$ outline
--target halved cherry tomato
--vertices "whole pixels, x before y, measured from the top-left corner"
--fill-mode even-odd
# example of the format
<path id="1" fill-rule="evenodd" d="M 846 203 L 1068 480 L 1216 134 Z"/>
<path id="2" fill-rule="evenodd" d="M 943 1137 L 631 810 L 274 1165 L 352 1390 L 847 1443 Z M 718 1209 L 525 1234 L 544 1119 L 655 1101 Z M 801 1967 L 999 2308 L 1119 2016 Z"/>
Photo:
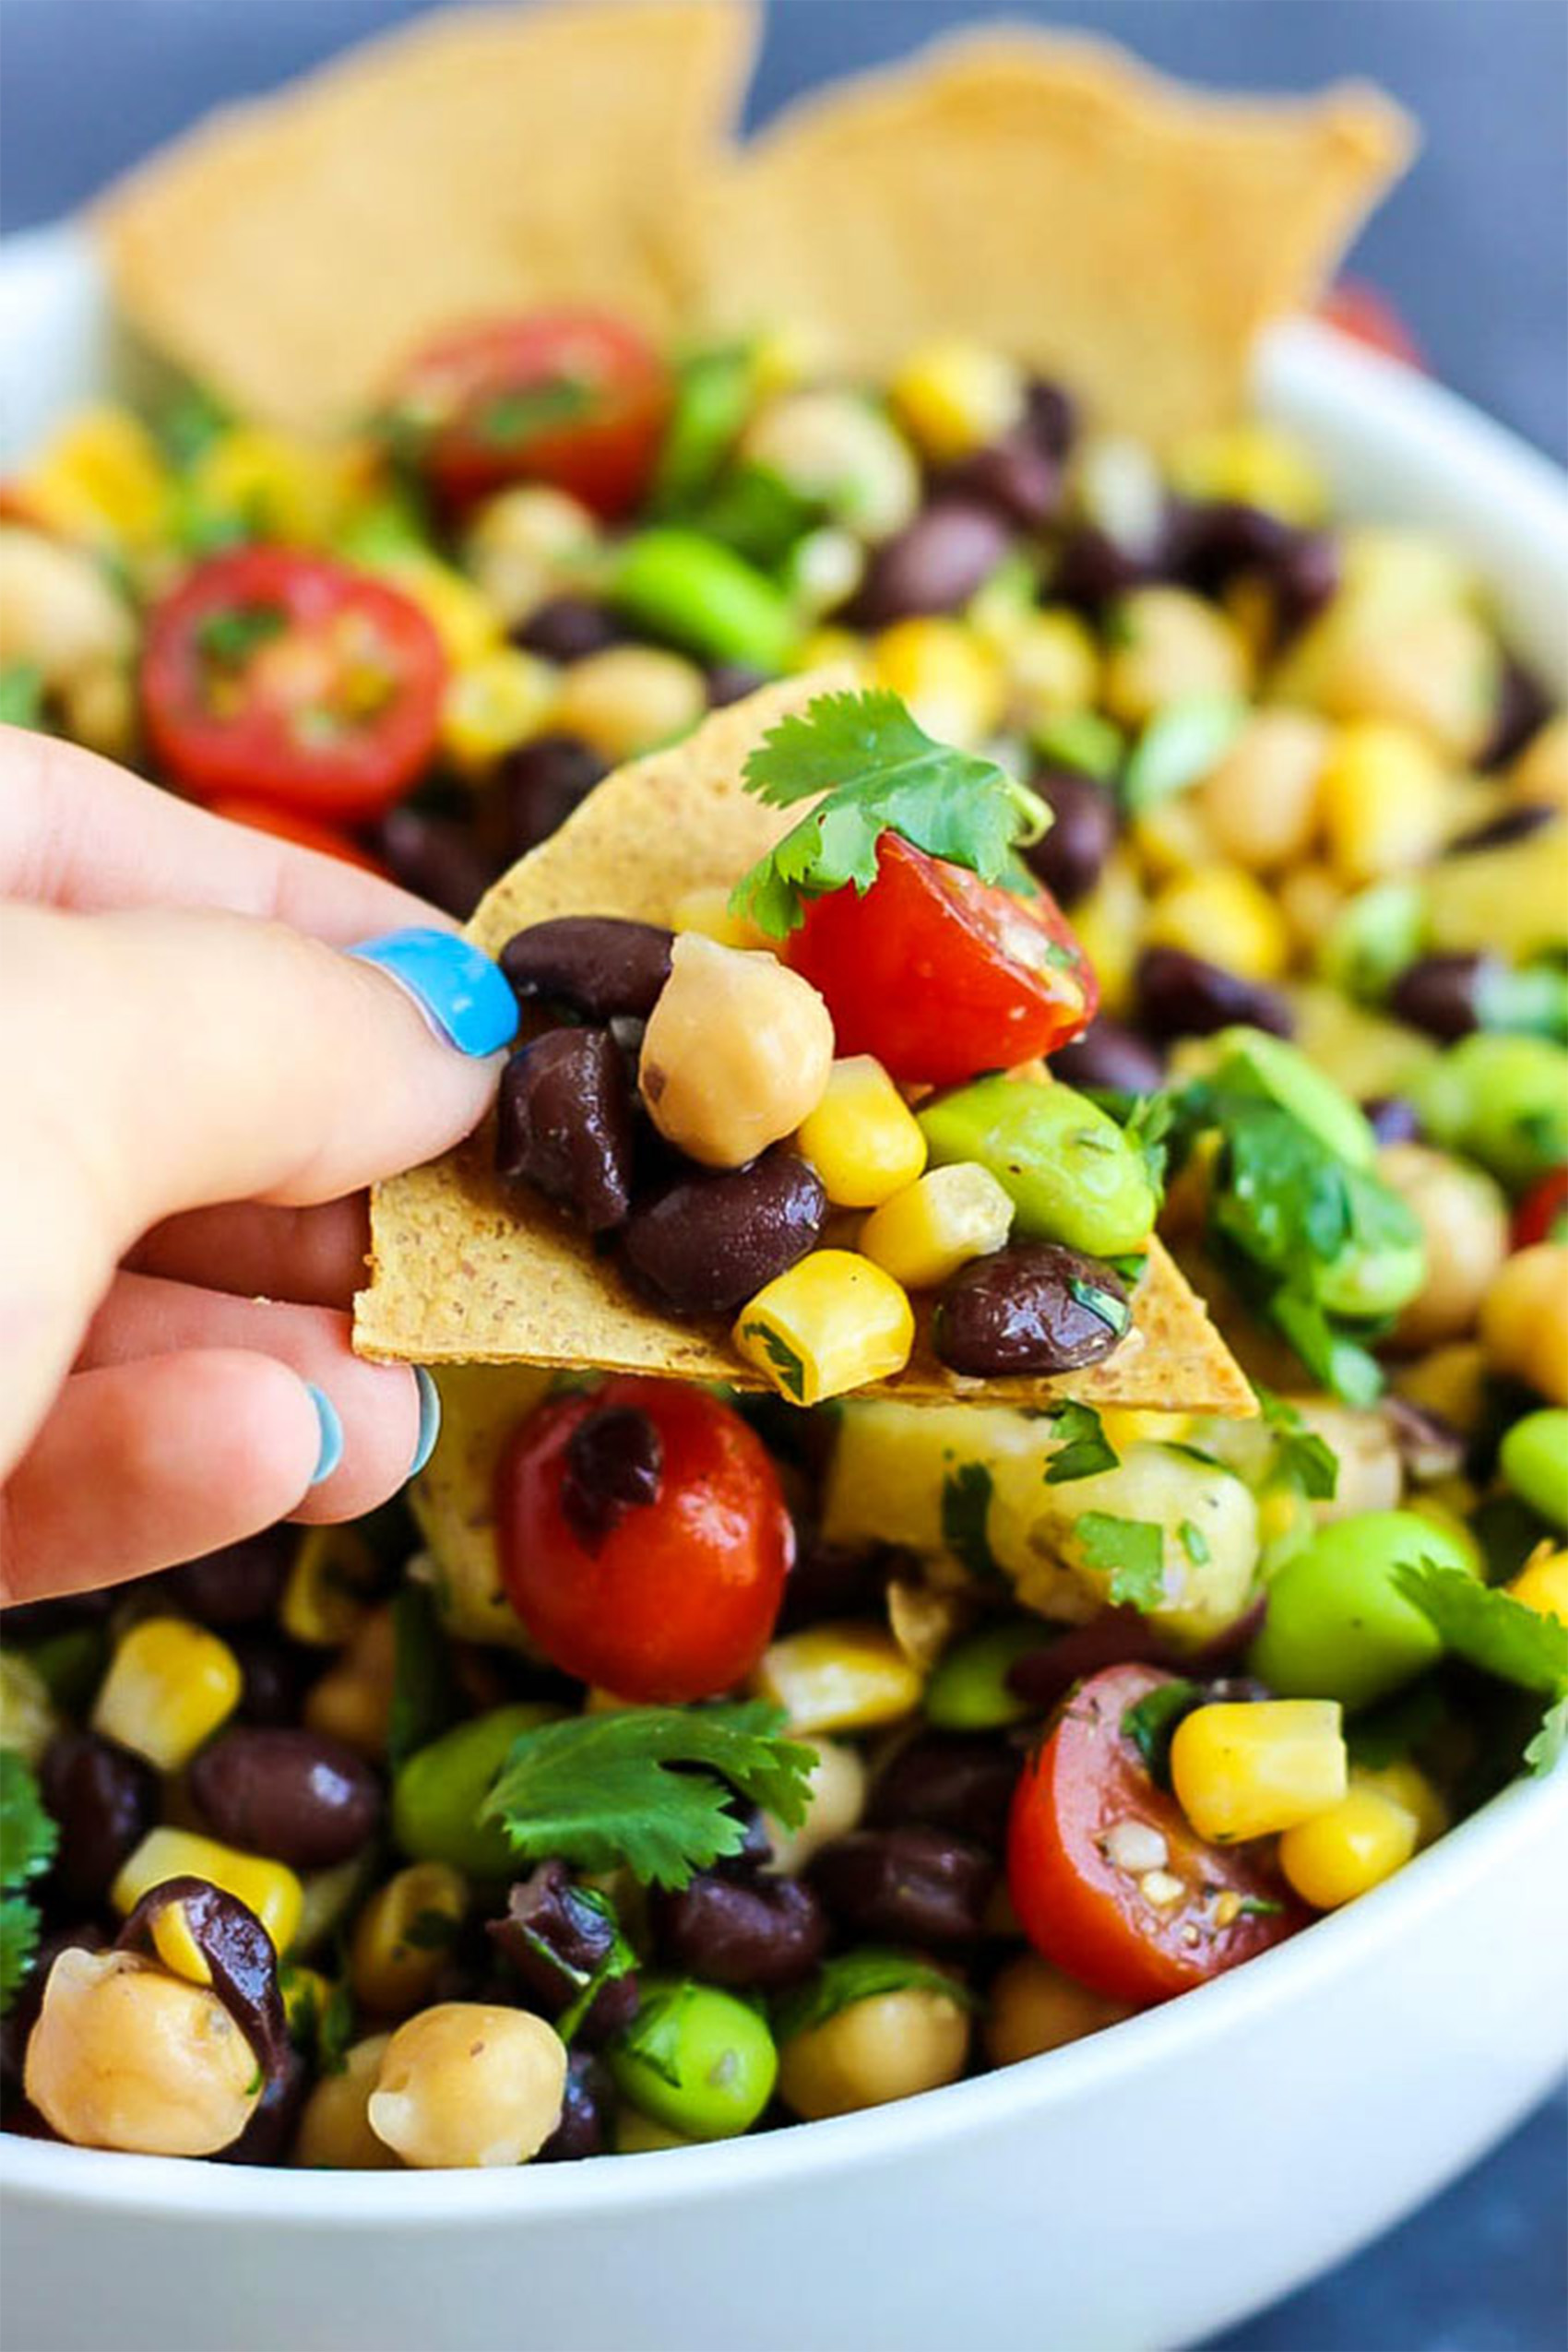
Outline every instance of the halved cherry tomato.
<path id="1" fill-rule="evenodd" d="M 462 504 L 518 481 L 542 481 L 572 493 L 602 517 L 617 517 L 636 504 L 651 473 L 670 407 L 671 382 L 661 359 L 636 331 L 613 318 L 589 311 L 564 309 L 471 327 L 432 344 L 410 363 L 393 399 L 392 422 L 412 445 L 416 459 L 446 499 Z"/>
<path id="2" fill-rule="evenodd" d="M 772 1460 L 757 1436 L 737 1413 L 703 1391 L 673 1382 L 617 1377 L 592 1392 L 547 1404 L 523 1422 L 503 1454 L 497 1478 L 496 1508 L 503 1580 L 511 1605 L 548 1657 L 566 1671 L 631 1700 L 673 1705 L 729 1691 L 751 1671 L 770 1638 L 793 1551 L 793 1532 Z"/>
<path id="3" fill-rule="evenodd" d="M 161 766 L 190 795 L 205 802 L 238 795 L 343 822 L 377 814 L 401 797 L 429 763 L 435 742 L 447 662 L 424 612 L 397 588 L 329 560 L 266 545 L 222 552 L 196 566 L 151 612 L 142 660 L 141 687 L 148 732 Z"/>
<path id="4" fill-rule="evenodd" d="M 275 807 L 266 802 L 226 796 L 208 803 L 212 814 L 224 819 L 389 878 L 388 869 L 347 834 L 294 811 Z"/>
<path id="5" fill-rule="evenodd" d="M 954 1085 L 985 1071 L 1011 1067 L 1066 1044 L 1087 1026 L 1099 1004 L 1098 982 L 1082 948 L 1049 893 L 1022 897 L 885 833 L 878 845 L 878 878 L 862 897 L 852 885 L 811 901 L 785 952 L 790 964 L 818 989 L 829 1005 L 839 1055 L 873 1054 L 897 1081 Z"/>
<path id="6" fill-rule="evenodd" d="M 1121 1665 L 1093 1675 L 1068 1698 L 1041 1748 L 1021 1775 L 1011 1809 L 1007 1860 L 1009 1891 L 1021 1923 L 1038 1949 L 1064 1971 L 1108 1997 L 1145 2006 L 1167 1999 L 1244 1961 L 1295 1931 L 1306 1918 L 1253 1846 L 1219 1848 L 1195 1836 L 1172 1797 L 1157 1788 L 1122 1719 L 1131 1705 L 1173 1678 L 1148 1665 Z M 1123 1823 L 1158 1831 L 1168 1849 L 1162 1873 L 1183 1889 L 1179 1899 L 1160 1900 L 1170 1890 L 1158 1883 L 1146 1895 L 1140 1883 L 1149 1873 L 1120 1867 L 1106 1849 L 1106 1835 Z"/>
<path id="7" fill-rule="evenodd" d="M 1512 1248 L 1520 1251 L 1540 1242 L 1568 1239 L 1568 1164 L 1548 1171 L 1528 1189 L 1515 1208 L 1512 1228 Z"/>
<path id="8" fill-rule="evenodd" d="M 1341 279 L 1318 300 L 1317 314 L 1341 332 L 1392 359 L 1424 372 L 1426 360 L 1396 310 L 1380 291 L 1360 279 Z"/>

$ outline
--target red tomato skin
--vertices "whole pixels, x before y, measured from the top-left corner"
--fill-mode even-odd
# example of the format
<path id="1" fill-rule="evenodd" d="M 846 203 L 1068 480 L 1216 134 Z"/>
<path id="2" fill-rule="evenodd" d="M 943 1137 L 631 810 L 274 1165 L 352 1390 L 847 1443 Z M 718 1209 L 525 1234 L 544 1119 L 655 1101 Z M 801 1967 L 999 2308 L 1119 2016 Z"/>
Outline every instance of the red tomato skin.
<path id="1" fill-rule="evenodd" d="M 235 796 L 208 802 L 209 813 L 223 819 L 321 854 L 332 857 L 373 873 L 390 879 L 387 869 L 350 836 L 299 813 Z"/>
<path id="2" fill-rule="evenodd" d="M 1076 938 L 1048 893 L 1024 899 L 932 857 L 889 832 L 879 842 L 877 879 L 862 897 L 851 885 L 807 903 L 803 925 L 787 942 L 787 961 L 822 992 L 833 1018 L 838 1055 L 873 1054 L 897 1082 L 948 1086 L 1055 1051 L 1087 1028 L 1099 1004 L 1098 982 Z M 999 943 L 1011 931 L 1016 940 L 1039 939 L 1068 962 L 1028 968 Z"/>
<path id="3" fill-rule="evenodd" d="M 755 1433 L 730 1407 L 680 1382 L 613 1378 L 595 1391 L 546 1404 L 521 1424 L 503 1453 L 497 1477 L 496 1512 L 504 1586 L 514 1610 L 546 1656 L 565 1671 L 632 1701 L 673 1705 L 729 1692 L 752 1671 L 771 1637 L 794 1550 L 793 1530 L 772 1460 Z M 575 1430 L 587 1417 L 610 1407 L 634 1407 L 654 1420 L 662 1448 L 661 1491 L 656 1503 L 629 1510 L 595 1551 L 573 1531 L 561 1506 L 564 1450 Z"/>
<path id="4" fill-rule="evenodd" d="M 637 503 L 652 473 L 671 405 L 671 381 L 661 358 L 637 332 L 616 318 L 589 310 L 565 308 L 471 325 L 425 348 L 406 371 L 394 405 L 415 416 L 433 411 L 438 419 L 423 443 L 421 462 L 444 498 L 460 506 L 518 481 L 538 481 L 567 492 L 604 520 L 619 519 Z M 601 389 L 595 412 L 530 434 L 515 448 L 483 433 L 479 422 L 487 403 L 509 392 L 522 392 L 577 371 Z"/>
<path id="5" fill-rule="evenodd" d="M 1338 279 L 1317 303 L 1317 314 L 1345 335 L 1401 363 L 1426 373 L 1425 358 L 1394 305 L 1380 291 L 1360 279 Z"/>
<path id="6" fill-rule="evenodd" d="M 209 803 L 222 799 L 256 801 L 338 823 L 378 815 L 403 796 L 429 763 L 435 746 L 447 664 L 435 630 L 417 605 L 392 586 L 325 558 L 260 544 L 229 551 L 197 564 L 151 612 L 141 660 L 141 697 L 148 739 L 162 768 L 190 797 Z M 311 644 L 345 621 L 367 624 L 392 670 L 392 695 L 387 706 L 327 745 L 301 742 L 288 704 L 254 688 L 231 715 L 208 708 L 202 627 L 224 613 L 254 607 L 275 607 L 285 615 L 286 636 Z"/>
<path id="7" fill-rule="evenodd" d="M 1548 1241 L 1568 1239 L 1568 1165 L 1550 1170 L 1533 1183 L 1516 1205 L 1512 1224 L 1512 1249 L 1522 1250 Z"/>
<path id="8" fill-rule="evenodd" d="M 1245 1961 L 1297 1930 L 1306 1917 L 1280 1883 L 1262 1867 L 1254 1847 L 1217 1847 L 1196 1838 L 1172 1797 L 1156 1788 L 1120 1724 L 1125 1709 L 1171 1676 L 1146 1665 L 1112 1666 L 1091 1677 L 1068 1698 L 1040 1748 L 1020 1775 L 1008 1827 L 1008 1888 L 1021 1923 L 1037 1949 L 1063 1971 L 1107 1997 L 1142 2007 L 1160 2002 Z M 1172 1872 L 1210 1888 L 1284 1903 L 1280 1913 L 1242 1917 L 1222 1930 L 1187 1906 L 1162 1912 L 1144 1900 L 1133 1877 L 1109 1861 L 1099 1842 L 1115 1823 L 1129 1819 L 1149 1823 L 1166 1835 Z M 1182 1934 L 1195 1928 L 1197 1940 L 1189 1945 Z"/>

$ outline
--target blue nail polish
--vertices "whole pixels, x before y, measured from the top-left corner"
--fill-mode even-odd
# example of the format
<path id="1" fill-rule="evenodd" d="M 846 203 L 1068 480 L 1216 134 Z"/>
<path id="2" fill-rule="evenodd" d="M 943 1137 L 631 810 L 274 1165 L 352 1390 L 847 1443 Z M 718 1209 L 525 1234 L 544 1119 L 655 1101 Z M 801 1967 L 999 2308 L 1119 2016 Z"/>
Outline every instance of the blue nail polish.
<path id="1" fill-rule="evenodd" d="M 444 1040 L 467 1056 L 481 1058 L 505 1046 L 517 1031 L 518 1007 L 510 986 L 493 960 L 457 933 L 433 928 L 411 927 L 356 944 L 346 952 L 386 971 L 411 996 Z"/>
<path id="2" fill-rule="evenodd" d="M 307 1391 L 315 1408 L 320 1431 L 320 1446 L 316 1465 L 310 1483 L 314 1487 L 325 1481 L 339 1467 L 343 1457 L 344 1439 L 342 1425 L 337 1409 L 326 1393 L 315 1384 L 306 1384 Z"/>
<path id="3" fill-rule="evenodd" d="M 440 1431 L 442 1414 L 440 1396 L 434 1379 L 423 1367 L 414 1366 L 414 1371 L 419 1395 L 419 1422 L 415 1451 L 409 1473 L 410 1479 L 417 1476 L 430 1460 Z"/>

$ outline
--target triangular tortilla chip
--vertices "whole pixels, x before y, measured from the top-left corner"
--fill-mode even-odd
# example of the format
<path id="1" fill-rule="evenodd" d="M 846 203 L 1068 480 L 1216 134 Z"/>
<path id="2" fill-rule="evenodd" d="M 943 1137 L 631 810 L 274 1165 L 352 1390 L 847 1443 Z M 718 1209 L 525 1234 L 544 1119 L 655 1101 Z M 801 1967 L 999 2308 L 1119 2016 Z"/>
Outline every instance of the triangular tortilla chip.
<path id="1" fill-rule="evenodd" d="M 372 1205 L 372 1286 L 356 1300 L 355 1349 L 368 1357 L 425 1362 L 516 1362 L 660 1374 L 761 1389 L 766 1382 L 729 1346 L 729 1321 L 675 1322 L 636 1297 L 563 1213 L 526 1187 L 504 1185 L 494 1172 L 494 1134 L 489 1123 L 454 1153 L 375 1188 Z M 769 687 L 713 715 L 682 743 L 620 769 L 597 788 L 554 836 L 517 863 L 484 897 L 468 934 L 493 954 L 520 927 L 564 913 L 604 913 L 664 922 L 687 891 L 732 883 L 800 814 L 768 808 L 742 789 L 744 756 L 779 719 L 845 681 L 820 673 Z M 1256 1410 L 1251 1392 L 1194 1294 L 1158 1242 L 1135 1296 L 1135 1327 L 1104 1362 L 1060 1379 L 964 1380 L 937 1361 L 923 1325 L 908 1370 L 877 1392 L 916 1401 L 969 1396 L 1030 1406 L 1071 1396 L 1099 1405 L 1240 1415 Z"/>
<path id="2" fill-rule="evenodd" d="M 1084 400 L 1094 422 L 1162 441 L 1231 415 L 1243 397 L 1250 346 L 1269 318 L 1310 303 L 1372 204 L 1409 159 L 1414 133 L 1403 113 L 1370 87 L 1349 84 L 1308 100 L 1231 99 L 1164 80 L 1109 43 L 1000 28 L 935 43 L 909 64 L 836 84 L 796 103 L 735 157 L 727 173 L 696 193 L 692 309 L 717 328 L 784 321 L 820 335 L 832 359 L 876 374 L 930 339 L 973 336 L 1058 378 Z"/>
<path id="3" fill-rule="evenodd" d="M 689 192 L 736 118 L 755 40 L 754 18 L 742 0 L 564 0 L 556 6 L 447 11 L 362 49 L 266 101 L 220 113 L 112 191 L 95 217 L 119 306 L 147 340 L 245 413 L 303 429 L 340 423 L 372 403 L 412 349 L 444 327 L 555 301 L 605 305 L 661 334 L 676 325 L 670 240 Z"/>

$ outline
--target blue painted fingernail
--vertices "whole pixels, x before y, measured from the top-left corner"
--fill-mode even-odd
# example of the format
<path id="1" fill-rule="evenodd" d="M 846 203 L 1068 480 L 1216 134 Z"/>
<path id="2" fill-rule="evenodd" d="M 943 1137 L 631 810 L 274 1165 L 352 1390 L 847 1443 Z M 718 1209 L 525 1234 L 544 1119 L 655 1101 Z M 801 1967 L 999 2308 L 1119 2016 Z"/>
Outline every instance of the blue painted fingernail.
<path id="1" fill-rule="evenodd" d="M 307 1390 L 316 1412 L 320 1432 L 320 1445 L 316 1465 L 310 1482 L 313 1487 L 324 1482 L 340 1464 L 344 1451 L 344 1436 L 340 1418 L 331 1400 L 322 1389 L 314 1384 L 306 1384 Z"/>
<path id="2" fill-rule="evenodd" d="M 435 928 L 410 927 L 355 944 L 346 952 L 386 971 L 411 996 L 442 1039 L 465 1055 L 479 1059 L 509 1044 L 518 1026 L 518 1005 L 511 988 L 494 961 L 458 934 Z"/>
<path id="3" fill-rule="evenodd" d="M 415 1451 L 409 1473 L 410 1478 L 417 1476 L 427 1464 L 434 1448 L 441 1427 L 442 1412 L 440 1396 L 433 1377 L 423 1367 L 414 1366 L 414 1371 L 419 1395 L 419 1422 Z"/>

